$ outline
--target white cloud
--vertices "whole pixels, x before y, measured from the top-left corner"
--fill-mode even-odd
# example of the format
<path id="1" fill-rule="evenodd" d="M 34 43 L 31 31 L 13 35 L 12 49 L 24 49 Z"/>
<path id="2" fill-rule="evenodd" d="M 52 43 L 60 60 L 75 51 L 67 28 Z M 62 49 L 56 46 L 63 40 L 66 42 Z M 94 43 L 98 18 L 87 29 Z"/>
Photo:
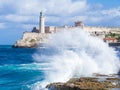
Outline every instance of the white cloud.
<path id="1" fill-rule="evenodd" d="M 22 15 L 13 14 L 9 14 L 7 15 L 0 15 L 0 21 L 4 22 L 8 23 L 6 22 L 13 23 L 37 23 L 35 22 L 39 23 L 38 22 L 39 17 L 37 16 L 32 15 L 34 16 L 31 15 L 26 15 L 28 16 Z"/>
<path id="2" fill-rule="evenodd" d="M 23 22 L 35 21 L 36 19 L 36 17 L 34 16 L 27 16 L 19 15 L 15 15 L 9 14 L 11 15 L 7 15 L 6 14 L 5 19 L 12 22 L 17 22 L 22 23 L 20 22 L 24 23 Z M 33 18 L 35 19 L 32 19 Z"/>
<path id="3" fill-rule="evenodd" d="M 2 8 L 6 5 L 14 3 L 13 2 L 13 0 L 0 0 L 0 8 Z"/>
<path id="4" fill-rule="evenodd" d="M 4 6 L 8 5 L 10 7 L 5 7 L 7 8 L 11 8 L 14 9 L 12 8 L 13 6 L 15 11 L 16 10 L 17 13 L 22 14 L 36 14 L 36 15 L 42 10 L 46 10 L 47 12 L 53 14 L 51 13 L 58 14 L 62 14 L 60 15 L 69 14 L 75 12 L 80 12 L 86 9 L 87 7 L 87 1 L 85 0 L 79 0 L 75 2 L 74 2 L 71 0 L 58 0 L 60 1 L 56 0 L 44 0 L 46 1 L 42 0 L 16 0 L 18 1 L 12 0 L 0 0 L 0 7 L 1 7 L 5 8 Z"/>
<path id="5" fill-rule="evenodd" d="M 64 16 L 64 15 L 69 16 L 71 14 L 79 13 L 85 11 L 87 9 L 87 5 L 86 0 L 80 0 L 76 2 L 72 2 L 71 0 L 65 0 L 67 1 L 63 0 L 59 0 L 61 1 L 59 2 L 55 0 L 51 0 L 54 4 L 54 6 L 52 7 L 50 7 L 47 9 L 49 13 L 61 14 L 59 15 Z"/>
<path id="6" fill-rule="evenodd" d="M 39 13 L 41 10 L 45 10 L 47 15 L 48 15 L 46 19 L 47 22 L 48 20 L 48 23 L 50 19 L 50 22 L 59 22 L 61 19 L 62 18 L 66 17 L 66 20 L 68 15 L 69 17 L 73 15 L 74 14 L 80 13 L 86 10 L 87 8 L 87 4 L 86 0 L 81 0 L 74 2 L 73 2 L 70 0 L 58 0 L 60 1 L 54 0 L 44 0 L 46 1 L 42 0 L 16 0 L 18 1 L 12 0 L 0 0 L 1 4 L 0 2 L 0 7 L 3 7 L 0 9 L 4 9 L 1 11 L 7 10 L 7 9 L 9 10 L 4 12 L 9 12 L 9 13 L 5 15 L 1 15 L 0 18 L 1 21 L 12 22 L 22 23 L 27 22 L 29 23 L 34 22 L 38 22 L 39 18 Z M 57 14 L 57 18 L 56 16 Z M 9 7 L 6 7 L 7 6 Z M 12 11 L 14 12 L 11 12 Z"/>
<path id="7" fill-rule="evenodd" d="M 110 10 L 104 10 L 100 12 L 104 15 L 108 15 L 112 17 L 118 17 L 116 16 L 120 17 L 120 7 L 116 7 L 118 8 L 108 9 Z"/>
<path id="8" fill-rule="evenodd" d="M 53 16 L 49 16 L 45 18 L 47 19 L 44 21 L 48 22 L 55 23 L 60 21 L 62 19 L 59 17 Z"/>
<path id="9" fill-rule="evenodd" d="M 91 11 L 87 12 L 86 17 L 90 16 L 89 17 L 92 19 L 89 21 L 93 22 L 91 21 L 95 21 L 95 23 L 100 22 L 104 22 L 108 21 L 108 23 L 114 21 L 112 19 L 118 18 L 119 20 L 120 18 L 120 7 L 116 7 L 118 8 L 113 8 L 105 10 L 104 9 L 102 10 Z"/>
<path id="10" fill-rule="evenodd" d="M 22 24 L 18 27 L 20 27 L 25 30 L 30 31 L 34 28 L 32 27 L 35 27 L 35 24 Z"/>
<path id="11" fill-rule="evenodd" d="M 7 10 L 6 8 L 8 8 L 9 12 L 8 10 L 9 13 L 5 15 L 1 15 L 0 17 L 0 21 L 7 22 L 28 23 L 26 24 L 34 23 L 38 23 L 39 17 L 39 12 L 42 10 L 44 10 L 46 15 L 46 22 L 53 23 L 59 23 L 68 24 L 75 21 L 79 20 L 89 24 L 92 23 L 96 24 L 97 23 L 102 23 L 104 19 L 105 23 L 107 21 L 109 21 L 117 17 L 117 18 L 120 17 L 120 7 L 104 10 L 104 6 L 100 3 L 94 4 L 91 5 L 87 3 L 87 0 L 79 0 L 75 1 L 69 0 L 34 0 L 16 0 L 18 1 L 12 0 L 0 0 L 0 5 L 1 11 Z M 6 7 L 7 5 L 8 7 Z M 4 11 L 6 12 L 8 11 Z M 12 12 L 13 11 L 15 12 Z"/>

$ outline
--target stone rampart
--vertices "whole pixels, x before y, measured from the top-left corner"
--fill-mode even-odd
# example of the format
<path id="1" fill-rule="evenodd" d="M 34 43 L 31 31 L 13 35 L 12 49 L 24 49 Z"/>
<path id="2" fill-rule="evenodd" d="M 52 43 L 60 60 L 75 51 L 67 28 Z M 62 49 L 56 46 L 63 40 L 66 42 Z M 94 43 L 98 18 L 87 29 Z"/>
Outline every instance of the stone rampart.
<path id="1" fill-rule="evenodd" d="M 14 47 L 34 47 L 38 45 L 39 43 L 44 44 L 42 43 L 46 43 L 47 39 L 47 38 L 49 35 L 50 34 L 42 33 L 37 33 L 29 32 L 25 32 L 23 35 L 22 39 L 18 40 L 15 44 Z"/>

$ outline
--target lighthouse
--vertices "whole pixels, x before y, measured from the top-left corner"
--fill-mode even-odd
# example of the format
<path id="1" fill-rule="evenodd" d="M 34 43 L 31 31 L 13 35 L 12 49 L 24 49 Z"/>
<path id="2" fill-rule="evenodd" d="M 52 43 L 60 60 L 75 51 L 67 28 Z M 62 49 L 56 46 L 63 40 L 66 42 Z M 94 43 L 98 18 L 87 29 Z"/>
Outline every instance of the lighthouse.
<path id="1" fill-rule="evenodd" d="M 40 15 L 39 28 L 39 33 L 45 33 L 45 25 L 44 18 L 45 18 L 42 11 L 41 10 Z"/>

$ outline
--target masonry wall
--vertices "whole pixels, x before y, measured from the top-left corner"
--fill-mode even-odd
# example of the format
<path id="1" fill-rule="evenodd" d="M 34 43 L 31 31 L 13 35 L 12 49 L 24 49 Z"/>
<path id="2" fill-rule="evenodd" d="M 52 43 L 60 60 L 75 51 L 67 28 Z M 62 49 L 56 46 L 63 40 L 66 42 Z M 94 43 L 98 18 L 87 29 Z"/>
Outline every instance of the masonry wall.
<path id="1" fill-rule="evenodd" d="M 33 47 L 39 44 L 39 43 L 43 44 L 41 43 L 46 43 L 47 41 L 47 37 L 51 34 L 41 33 L 27 32 L 25 32 L 22 37 L 22 39 L 18 40 L 15 44 L 14 46 L 17 47 Z"/>
<path id="2" fill-rule="evenodd" d="M 120 29 L 120 28 L 108 27 L 97 27 L 85 26 L 83 29 L 86 31 L 90 32 L 95 31 L 101 32 L 102 31 L 110 32 L 113 31 L 119 31 Z"/>

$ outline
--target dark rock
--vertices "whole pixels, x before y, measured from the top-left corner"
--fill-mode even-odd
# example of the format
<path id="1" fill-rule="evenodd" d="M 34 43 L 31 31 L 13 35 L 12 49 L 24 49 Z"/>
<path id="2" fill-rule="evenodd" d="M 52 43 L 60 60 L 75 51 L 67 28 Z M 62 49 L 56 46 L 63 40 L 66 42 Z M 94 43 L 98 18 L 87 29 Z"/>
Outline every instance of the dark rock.
<path id="1" fill-rule="evenodd" d="M 110 77 L 107 78 L 103 81 L 99 81 L 100 78 L 92 77 L 82 77 L 80 78 L 72 78 L 68 81 L 65 83 L 59 83 L 61 82 L 56 83 L 52 83 L 46 86 L 46 88 L 48 88 L 50 90 L 110 90 L 110 88 L 120 88 L 120 78 L 115 78 L 117 77 L 108 78 Z M 103 76 L 102 74 L 101 76 Z"/>

